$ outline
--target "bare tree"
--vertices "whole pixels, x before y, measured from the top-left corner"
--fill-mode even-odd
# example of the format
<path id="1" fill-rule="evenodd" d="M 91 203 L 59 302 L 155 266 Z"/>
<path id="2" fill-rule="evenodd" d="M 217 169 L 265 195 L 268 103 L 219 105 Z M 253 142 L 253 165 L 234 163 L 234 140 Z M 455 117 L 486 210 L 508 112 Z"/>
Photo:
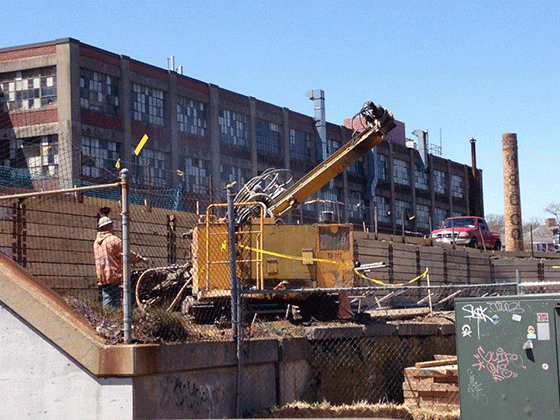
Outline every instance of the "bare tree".
<path id="1" fill-rule="evenodd" d="M 560 203 L 549 203 L 544 209 L 544 211 L 553 215 L 558 223 L 559 220 L 560 218 Z"/>
<path id="2" fill-rule="evenodd" d="M 505 230 L 505 226 L 504 215 L 490 214 L 488 214 L 485 218 L 489 228 L 492 231 L 500 233 L 504 233 Z"/>

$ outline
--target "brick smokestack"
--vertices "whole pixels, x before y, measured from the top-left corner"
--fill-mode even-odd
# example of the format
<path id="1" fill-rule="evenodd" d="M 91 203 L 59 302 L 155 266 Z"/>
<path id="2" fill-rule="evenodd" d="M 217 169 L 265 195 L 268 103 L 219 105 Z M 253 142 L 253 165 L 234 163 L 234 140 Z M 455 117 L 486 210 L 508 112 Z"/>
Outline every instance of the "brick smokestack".
<path id="1" fill-rule="evenodd" d="M 517 136 L 515 133 L 507 133 L 502 135 L 503 178 L 504 188 L 504 210 L 505 232 L 505 251 L 523 251 L 523 236 L 521 212 L 518 157 Z"/>
<path id="2" fill-rule="evenodd" d="M 476 144 L 476 140 L 474 137 L 470 139 L 471 145 L 471 159 L 472 173 L 473 179 L 477 179 L 477 173 L 476 154 L 476 147 L 475 142 Z"/>

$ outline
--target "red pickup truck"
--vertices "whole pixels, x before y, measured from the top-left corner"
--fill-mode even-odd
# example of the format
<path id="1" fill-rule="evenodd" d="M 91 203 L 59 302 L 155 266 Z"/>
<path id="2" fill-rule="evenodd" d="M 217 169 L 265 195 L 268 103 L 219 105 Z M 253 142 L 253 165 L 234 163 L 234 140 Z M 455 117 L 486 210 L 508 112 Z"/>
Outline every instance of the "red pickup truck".
<path id="1" fill-rule="evenodd" d="M 442 227 L 431 232 L 431 237 L 435 242 L 462 245 L 477 248 L 483 248 L 495 250 L 501 250 L 501 239 L 498 233 L 490 231 L 484 218 L 472 216 L 460 216 L 456 217 L 451 217 L 444 220 Z"/>

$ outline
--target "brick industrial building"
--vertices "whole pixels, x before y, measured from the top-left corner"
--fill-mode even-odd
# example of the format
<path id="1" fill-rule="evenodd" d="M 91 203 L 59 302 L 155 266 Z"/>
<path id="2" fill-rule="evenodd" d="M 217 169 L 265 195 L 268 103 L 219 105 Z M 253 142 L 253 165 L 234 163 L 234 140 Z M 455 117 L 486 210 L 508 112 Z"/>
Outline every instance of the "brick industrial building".
<path id="1" fill-rule="evenodd" d="M 46 188 L 114 181 L 118 171 L 116 162 L 130 168 L 134 184 L 163 189 L 180 187 L 185 197 L 204 202 L 210 197 L 218 197 L 226 183 L 236 180 L 239 185 L 270 167 L 291 169 L 296 180 L 352 137 L 352 131 L 343 125 L 326 123 L 326 138 L 320 139 L 314 118 L 183 75 L 181 69 L 164 69 L 67 38 L 41 43 L 0 49 L 0 167 L 4 185 L 10 184 L 9 178 L 28 177 L 32 186 Z M 476 169 L 473 144 L 473 168 L 429 153 L 420 133 L 417 149 L 407 140 L 403 123 L 399 123 L 384 142 L 338 177 L 315 196 L 314 204 L 303 205 L 301 211 L 291 215 L 292 220 L 315 221 L 320 211 L 331 210 L 343 221 L 372 226 L 376 219 L 381 230 L 400 232 L 403 219 L 407 230 L 427 233 L 430 227 L 450 215 L 483 214 L 481 170 Z M 132 152 L 145 133 L 150 138 L 138 156 Z"/>

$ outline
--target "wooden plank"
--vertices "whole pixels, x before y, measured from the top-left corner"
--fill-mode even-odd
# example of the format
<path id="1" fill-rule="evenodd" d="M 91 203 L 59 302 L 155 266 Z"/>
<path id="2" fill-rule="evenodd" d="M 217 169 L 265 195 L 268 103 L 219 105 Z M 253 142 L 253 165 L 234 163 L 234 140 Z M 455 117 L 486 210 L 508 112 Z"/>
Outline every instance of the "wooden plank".
<path id="1" fill-rule="evenodd" d="M 458 387 L 457 383 L 453 384 L 447 383 L 430 383 L 427 381 L 419 382 L 406 380 L 403 384 L 403 390 L 413 391 L 423 396 L 443 396 L 448 395 L 454 393 L 458 393 Z"/>
<path id="2" fill-rule="evenodd" d="M 383 309 L 364 311 L 365 313 L 370 315 L 373 318 L 398 319 L 401 318 L 413 317 L 416 316 L 425 315 L 429 313 L 429 308 L 411 308 L 409 309 Z"/>
<path id="3" fill-rule="evenodd" d="M 420 362 L 416 363 L 415 366 L 417 368 L 422 368 L 433 367 L 449 365 L 456 365 L 457 363 L 457 356 L 453 356 L 447 359 L 442 359 L 430 361 Z"/>

